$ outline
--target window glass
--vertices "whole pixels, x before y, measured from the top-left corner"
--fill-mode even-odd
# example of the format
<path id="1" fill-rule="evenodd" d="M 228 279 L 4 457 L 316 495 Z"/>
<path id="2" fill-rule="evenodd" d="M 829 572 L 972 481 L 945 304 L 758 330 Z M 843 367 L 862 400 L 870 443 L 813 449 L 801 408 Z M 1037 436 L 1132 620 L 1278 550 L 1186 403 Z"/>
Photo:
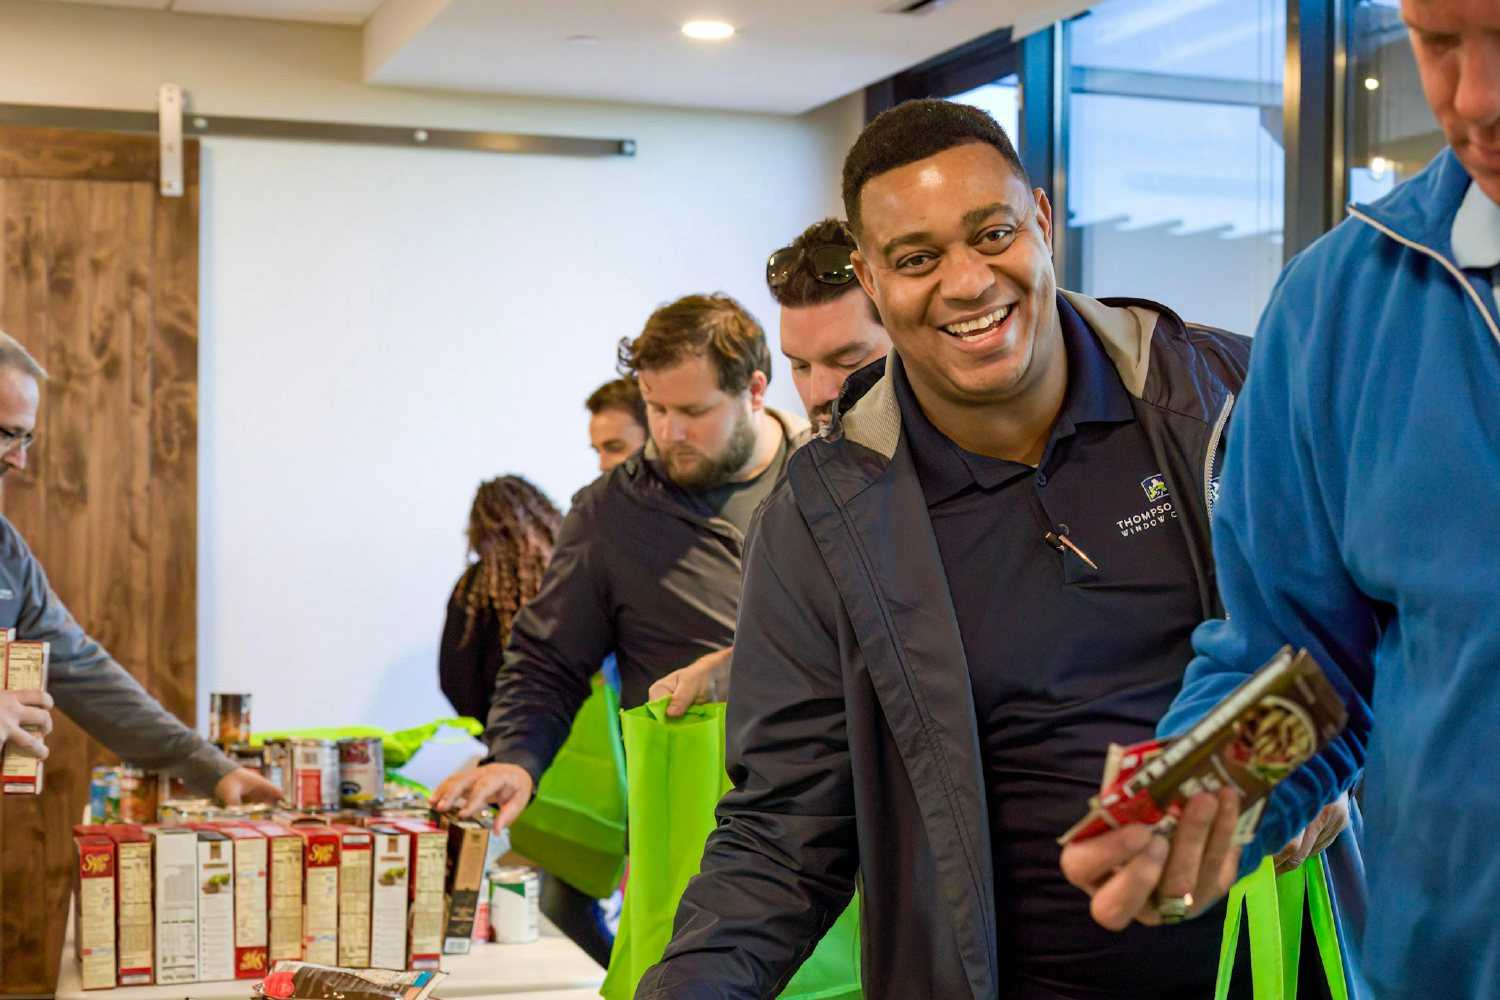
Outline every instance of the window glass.
<path id="1" fill-rule="evenodd" d="M 1285 158 L 1282 143 L 1282 80 L 1286 43 L 1285 0 L 1105 0 L 1068 25 L 1068 174 L 1069 276 L 1083 293 L 1155 299 L 1190 320 L 1251 334 L 1282 265 Z"/>
<path id="2" fill-rule="evenodd" d="M 1399 0 L 1353 0 L 1349 14 L 1347 101 L 1349 185 L 1349 201 L 1364 203 L 1379 199 L 1399 182 L 1421 170 L 1446 143 L 1422 92 L 1416 64 L 1399 11 Z"/>
<path id="3" fill-rule="evenodd" d="M 1015 146 L 1020 146 L 1019 127 L 1019 88 L 1017 74 L 1011 74 L 960 94 L 951 95 L 947 100 L 976 106 L 986 111 L 1003 127 Z"/>

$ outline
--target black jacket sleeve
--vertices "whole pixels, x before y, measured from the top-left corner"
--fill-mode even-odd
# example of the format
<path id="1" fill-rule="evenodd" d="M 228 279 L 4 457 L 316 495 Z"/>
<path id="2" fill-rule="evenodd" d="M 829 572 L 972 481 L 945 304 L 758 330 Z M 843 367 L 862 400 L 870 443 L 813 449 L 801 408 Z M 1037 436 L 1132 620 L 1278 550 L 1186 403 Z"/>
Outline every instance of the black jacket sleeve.
<path id="1" fill-rule="evenodd" d="M 514 619 L 503 663 L 497 675 L 484 738 L 490 749 L 489 760 L 522 766 L 537 783 L 567 737 L 575 715 L 590 691 L 590 679 L 615 644 L 608 583 L 597 547 L 604 543 L 593 497 L 586 493 L 566 516 L 539 591 Z"/>
<path id="2" fill-rule="evenodd" d="M 846 737 L 842 655 L 853 642 L 838 613 L 837 589 L 784 481 L 759 511 L 748 538 L 728 712 L 728 770 L 735 787 L 718 806 L 719 825 L 706 844 L 701 873 L 689 883 L 676 916 L 674 937 L 661 963 L 647 971 L 636 998 L 754 998 L 777 996 L 852 898 L 858 865 L 851 766 Z"/>

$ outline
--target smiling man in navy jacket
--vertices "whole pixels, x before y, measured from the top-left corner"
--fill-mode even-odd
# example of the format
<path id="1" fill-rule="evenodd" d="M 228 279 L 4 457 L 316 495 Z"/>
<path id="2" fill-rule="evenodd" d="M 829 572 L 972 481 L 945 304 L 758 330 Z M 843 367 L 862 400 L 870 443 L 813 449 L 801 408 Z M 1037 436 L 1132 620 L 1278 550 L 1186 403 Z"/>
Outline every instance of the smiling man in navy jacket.
<path id="1" fill-rule="evenodd" d="M 867 998 L 1188 998 L 1212 996 L 1221 926 L 1211 919 L 1112 934 L 1090 920 L 1089 900 L 1061 877 L 1055 839 L 1082 814 L 1101 777 L 1107 745 L 1147 739 L 1180 686 L 1192 628 L 1220 611 L 1207 535 L 1223 435 L 1250 351 L 1245 338 L 1185 323 L 1164 306 L 1138 300 L 1099 301 L 1057 289 L 1050 254 L 1052 218 L 1045 193 L 1031 188 L 1009 138 L 978 108 L 921 100 L 889 110 L 866 129 L 844 162 L 844 195 L 859 280 L 879 308 L 894 347 L 885 364 L 850 377 L 827 433 L 791 457 L 785 480 L 761 507 L 747 544 L 728 724 L 730 791 L 677 916 L 676 934 L 662 963 L 645 976 L 638 997 L 773 997 L 849 901 L 858 870 L 863 884 L 863 988 Z"/>

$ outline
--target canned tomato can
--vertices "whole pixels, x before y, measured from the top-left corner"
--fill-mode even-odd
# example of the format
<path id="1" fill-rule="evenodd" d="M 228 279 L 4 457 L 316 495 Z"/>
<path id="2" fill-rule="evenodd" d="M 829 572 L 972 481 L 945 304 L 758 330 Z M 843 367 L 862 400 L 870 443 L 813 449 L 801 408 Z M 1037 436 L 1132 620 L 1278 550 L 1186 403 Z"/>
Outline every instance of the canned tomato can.
<path id="1" fill-rule="evenodd" d="M 489 872 L 490 893 L 489 920 L 494 940 L 500 943 L 534 943 L 539 937 L 539 880 L 535 869 L 522 866 L 497 866 Z"/>
<path id="2" fill-rule="evenodd" d="M 340 803 L 348 808 L 377 804 L 383 800 L 384 784 L 383 743 L 378 737 L 357 737 L 338 740 Z"/>
<path id="3" fill-rule="evenodd" d="M 288 799 L 293 808 L 307 810 L 331 810 L 338 808 L 339 760 L 337 745 L 331 740 L 309 739 L 287 740 L 289 776 L 285 784 Z"/>
<path id="4" fill-rule="evenodd" d="M 158 810 L 160 777 L 129 765 L 123 765 L 118 769 L 119 791 L 119 821 L 125 823 L 149 823 L 155 820 Z"/>
<path id="5" fill-rule="evenodd" d="M 90 801 L 90 818 L 93 823 L 116 823 L 120 821 L 120 784 L 118 768 L 107 766 L 95 766 L 91 772 Z"/>
<path id="6" fill-rule="evenodd" d="M 227 693 L 213 692 L 211 696 L 209 723 L 209 741 L 221 747 L 249 742 L 251 734 L 251 695 L 247 693 Z"/>

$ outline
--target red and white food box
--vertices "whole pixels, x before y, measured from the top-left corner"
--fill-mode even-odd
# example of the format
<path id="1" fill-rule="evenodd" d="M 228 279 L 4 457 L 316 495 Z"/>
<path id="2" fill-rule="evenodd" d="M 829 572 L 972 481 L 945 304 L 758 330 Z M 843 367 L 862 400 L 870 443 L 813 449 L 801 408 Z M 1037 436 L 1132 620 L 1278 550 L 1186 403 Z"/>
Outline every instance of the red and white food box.
<path id="1" fill-rule="evenodd" d="M 5 643 L 4 689 L 12 691 L 45 690 L 50 648 L 49 643 L 8 639 Z M 43 761 L 12 742 L 5 744 L 0 759 L 0 786 L 5 794 L 40 794 L 43 786 Z"/>
<path id="2" fill-rule="evenodd" d="M 302 945 L 305 961 L 312 964 L 338 966 L 340 835 L 328 826 L 295 826 L 294 831 L 304 842 L 303 917 Z"/>
<path id="3" fill-rule="evenodd" d="M 131 824 L 112 824 L 93 828 L 110 837 L 115 844 L 116 858 L 116 899 L 117 905 L 116 936 L 118 980 L 120 986 L 149 985 L 153 980 L 152 839 L 142 827 Z"/>
<path id="4" fill-rule="evenodd" d="M 339 886 L 339 912 L 338 965 L 351 968 L 370 967 L 372 870 L 373 866 L 373 837 L 367 829 L 355 826 L 340 825 L 333 828 L 341 838 Z"/>
<path id="5" fill-rule="evenodd" d="M 410 909 L 408 953 L 408 966 L 413 969 L 435 970 L 440 968 L 445 918 L 445 879 L 447 860 L 447 833 L 426 821 L 397 819 L 390 822 L 390 826 L 411 834 L 412 839 L 409 905 Z"/>
<path id="6" fill-rule="evenodd" d="M 157 827 L 148 829 L 153 841 L 153 864 L 155 936 L 155 982 L 159 985 L 195 982 L 199 980 L 198 956 L 198 841 L 196 832 L 184 827 Z"/>
<path id="7" fill-rule="evenodd" d="M 234 956 L 235 978 L 263 979 L 270 970 L 268 959 L 268 898 L 269 840 L 262 832 L 247 826 L 227 825 L 221 828 L 223 833 L 234 841 L 234 899 L 235 921 Z"/>
<path id="8" fill-rule="evenodd" d="M 201 982 L 235 979 L 234 948 L 235 918 L 234 893 L 234 842 L 221 832 L 213 829 L 197 829 L 198 847 L 198 866 L 199 976 Z"/>
<path id="9" fill-rule="evenodd" d="M 281 960 L 301 961 L 303 948 L 303 867 L 304 839 L 289 829 L 276 823 L 258 821 L 248 824 L 268 839 L 268 963 L 272 967 Z"/>
<path id="10" fill-rule="evenodd" d="M 371 901 L 371 942 L 370 967 L 405 970 L 408 961 L 407 944 L 407 909 L 411 860 L 411 834 L 388 825 L 371 825 L 370 831 L 374 839 L 374 860 Z"/>
<path id="11" fill-rule="evenodd" d="M 75 899 L 75 951 L 80 964 L 81 986 L 85 989 L 108 989 L 116 986 L 116 923 L 115 844 L 108 836 L 89 834 L 75 837 L 78 878 Z"/>

